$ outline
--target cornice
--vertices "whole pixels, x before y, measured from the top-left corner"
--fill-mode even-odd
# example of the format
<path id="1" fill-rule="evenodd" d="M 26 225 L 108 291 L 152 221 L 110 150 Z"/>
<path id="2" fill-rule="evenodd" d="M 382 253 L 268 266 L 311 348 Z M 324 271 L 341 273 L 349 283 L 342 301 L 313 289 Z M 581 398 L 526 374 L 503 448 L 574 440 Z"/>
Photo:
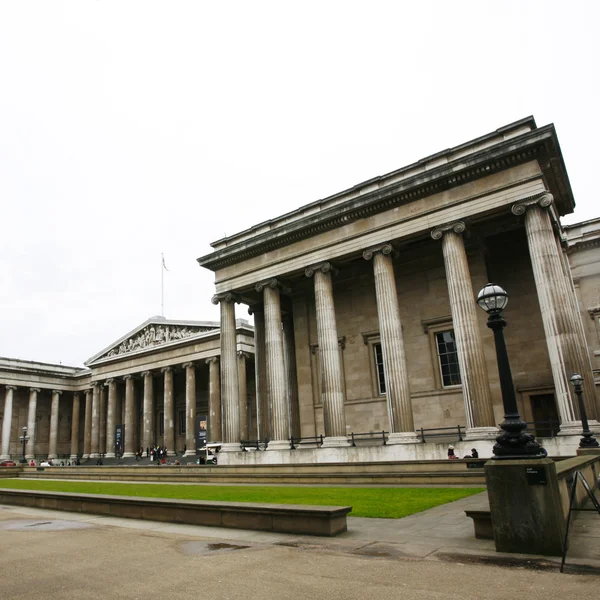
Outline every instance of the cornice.
<path id="1" fill-rule="evenodd" d="M 216 271 L 229 265 L 241 262 L 283 246 L 332 230 L 352 222 L 475 180 L 532 160 L 537 160 L 544 171 L 550 190 L 560 201 L 562 215 L 571 212 L 575 206 L 553 125 L 548 125 L 517 137 L 500 142 L 492 147 L 444 164 L 400 181 L 377 189 L 309 216 L 252 237 L 197 259 L 201 266 Z M 457 164 L 462 164 L 461 168 L 457 170 Z"/>

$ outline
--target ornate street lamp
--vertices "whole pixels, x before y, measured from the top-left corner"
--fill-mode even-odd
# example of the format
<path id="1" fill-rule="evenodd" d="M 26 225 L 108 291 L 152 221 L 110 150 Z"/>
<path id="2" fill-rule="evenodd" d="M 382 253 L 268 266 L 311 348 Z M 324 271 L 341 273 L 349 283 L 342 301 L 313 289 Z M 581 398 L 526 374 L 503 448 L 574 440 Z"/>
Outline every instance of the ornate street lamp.
<path id="1" fill-rule="evenodd" d="M 595 448 L 599 447 L 598 441 L 594 438 L 592 433 L 589 428 L 585 406 L 583 400 L 582 388 L 583 378 L 580 374 L 575 373 L 571 376 L 570 381 L 574 385 L 574 390 L 578 400 L 580 416 L 582 422 L 583 432 L 583 436 L 580 441 L 579 448 Z"/>
<path id="2" fill-rule="evenodd" d="M 501 314 L 508 302 L 508 295 L 504 289 L 489 282 L 479 293 L 477 297 L 477 304 L 489 314 L 487 325 L 493 331 L 494 335 L 502 396 L 505 414 L 505 420 L 500 426 L 502 432 L 496 439 L 493 452 L 496 459 L 528 459 L 545 458 L 547 454 L 546 450 L 537 443 L 534 436 L 525 432 L 527 425 L 520 417 L 518 410 L 514 387 L 503 331 L 507 323 Z"/>
<path id="3" fill-rule="evenodd" d="M 22 464 L 26 464 L 25 452 L 26 444 L 29 440 L 30 439 L 28 435 L 27 434 L 28 430 L 26 425 L 22 428 L 23 434 L 19 437 L 19 441 L 22 443 L 22 455 L 21 462 Z"/>

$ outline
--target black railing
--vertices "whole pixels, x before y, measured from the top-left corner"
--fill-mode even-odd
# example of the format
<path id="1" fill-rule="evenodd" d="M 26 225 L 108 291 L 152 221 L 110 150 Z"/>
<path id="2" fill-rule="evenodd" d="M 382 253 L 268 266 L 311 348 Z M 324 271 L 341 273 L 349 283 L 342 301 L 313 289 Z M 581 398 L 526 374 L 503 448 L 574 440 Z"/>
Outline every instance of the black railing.
<path id="1" fill-rule="evenodd" d="M 444 442 L 463 441 L 467 428 L 463 424 L 449 427 L 429 428 L 421 428 L 417 429 L 419 439 L 423 444 L 432 438 L 444 438 Z M 381 431 L 359 432 L 352 432 L 347 436 L 351 446 L 355 447 L 362 442 L 375 441 L 387 445 L 389 432 L 382 430 Z M 527 422 L 527 431 L 535 433 L 537 437 L 554 437 L 559 433 L 560 422 L 553 420 L 546 421 Z M 289 441 L 292 450 L 304 445 L 315 445 L 319 447 L 323 445 L 323 435 L 304 437 L 291 437 Z M 249 448 L 257 450 L 266 450 L 269 442 L 268 437 L 263 440 L 242 440 L 240 443 L 242 450 Z"/>
<path id="2" fill-rule="evenodd" d="M 451 441 L 463 441 L 463 433 L 466 432 L 466 427 L 459 425 L 451 427 L 431 428 L 426 429 L 421 427 L 418 431 L 422 443 L 426 443 L 426 437 L 442 438 L 451 438 Z"/>
<path id="3" fill-rule="evenodd" d="M 309 444 L 313 445 L 322 446 L 323 444 L 323 434 L 318 436 L 302 437 L 290 437 L 290 449 L 294 450 L 295 449 L 304 444 Z"/>
<path id="4" fill-rule="evenodd" d="M 258 451 L 262 450 L 266 450 L 269 442 L 269 438 L 266 438 L 262 440 L 241 440 L 240 445 L 242 450 L 246 450 L 248 448 L 254 449 Z"/>
<path id="5" fill-rule="evenodd" d="M 381 440 L 384 446 L 387 444 L 387 436 L 388 432 L 382 430 L 381 432 L 374 432 L 356 433 L 352 432 L 350 435 L 351 446 L 356 447 L 356 441 L 360 442 L 366 440 Z"/>

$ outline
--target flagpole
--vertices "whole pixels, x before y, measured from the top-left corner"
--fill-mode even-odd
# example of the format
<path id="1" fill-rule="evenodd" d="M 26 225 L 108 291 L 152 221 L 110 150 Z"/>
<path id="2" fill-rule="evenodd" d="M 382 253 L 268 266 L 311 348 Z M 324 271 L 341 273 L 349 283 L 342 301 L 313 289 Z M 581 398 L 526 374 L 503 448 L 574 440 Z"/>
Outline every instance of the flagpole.
<path id="1" fill-rule="evenodd" d="M 165 254 L 161 253 L 161 316 L 164 317 L 164 255 Z"/>

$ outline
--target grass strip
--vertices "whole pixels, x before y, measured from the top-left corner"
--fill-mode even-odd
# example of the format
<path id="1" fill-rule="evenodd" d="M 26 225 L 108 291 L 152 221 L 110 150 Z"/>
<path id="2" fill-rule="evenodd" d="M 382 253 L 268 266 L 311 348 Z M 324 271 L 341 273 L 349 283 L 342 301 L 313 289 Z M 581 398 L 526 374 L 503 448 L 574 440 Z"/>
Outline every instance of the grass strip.
<path id="1" fill-rule="evenodd" d="M 53 491 L 88 494 L 98 494 L 177 499 L 269 503 L 344 506 L 353 506 L 352 516 L 378 518 L 401 518 L 443 504 L 482 492 L 484 488 L 432 488 L 340 487 L 237 486 L 157 484 L 107 482 L 75 482 L 40 480 L 5 479 L 0 482 L 0 488 Z"/>

